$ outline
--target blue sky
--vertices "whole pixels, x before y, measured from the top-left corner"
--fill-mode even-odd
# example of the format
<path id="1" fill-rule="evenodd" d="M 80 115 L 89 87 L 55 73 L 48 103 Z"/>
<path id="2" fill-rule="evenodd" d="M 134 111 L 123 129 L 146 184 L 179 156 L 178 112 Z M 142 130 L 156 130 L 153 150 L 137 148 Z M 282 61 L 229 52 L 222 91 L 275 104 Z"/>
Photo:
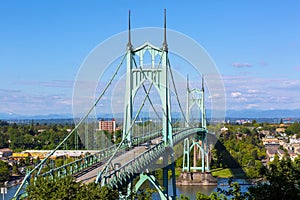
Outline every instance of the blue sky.
<path id="1" fill-rule="evenodd" d="M 163 27 L 163 9 L 167 8 L 167 24 L 168 28 L 181 32 L 191 37 L 204 47 L 217 65 L 224 80 L 227 98 L 227 109 L 291 109 L 300 108 L 300 5 L 299 1 L 198 1 L 167 1 L 88 1 L 0 1 L 0 8 L 0 113 L 13 113 L 29 115 L 57 113 L 55 114 L 72 113 L 72 98 L 73 84 L 78 70 L 84 59 L 95 46 L 111 36 L 127 29 L 127 13 L 130 8 L 132 12 L 132 28 L 151 27 Z"/>

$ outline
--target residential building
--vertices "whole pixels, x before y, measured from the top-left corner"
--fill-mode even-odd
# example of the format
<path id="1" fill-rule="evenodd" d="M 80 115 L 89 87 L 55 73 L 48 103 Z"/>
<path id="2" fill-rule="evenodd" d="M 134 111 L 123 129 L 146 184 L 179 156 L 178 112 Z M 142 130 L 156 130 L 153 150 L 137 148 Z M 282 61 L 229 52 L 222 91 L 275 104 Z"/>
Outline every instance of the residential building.
<path id="1" fill-rule="evenodd" d="M 277 149 L 275 148 L 267 148 L 266 153 L 269 161 L 272 162 L 274 159 L 276 152 L 277 154 Z"/>
<path id="2" fill-rule="evenodd" d="M 285 154 L 285 153 L 282 149 L 278 149 L 277 152 L 278 156 L 280 160 L 284 158 Z"/>
<path id="3" fill-rule="evenodd" d="M 8 148 L 3 148 L 1 149 L 0 150 L 0 158 L 8 157 L 12 155 L 12 150 Z"/>
<path id="4" fill-rule="evenodd" d="M 99 130 L 104 130 L 112 133 L 116 131 L 116 124 L 115 119 L 110 120 L 112 121 L 108 121 L 100 120 L 99 123 Z"/>
<path id="5" fill-rule="evenodd" d="M 280 128 L 276 128 L 276 132 L 279 133 L 284 133 L 285 132 L 285 128 L 281 127 Z"/>
<path id="6" fill-rule="evenodd" d="M 278 138 L 270 138 L 266 137 L 262 139 L 264 145 L 270 145 L 268 144 L 277 145 L 278 144 L 279 146 L 279 142 Z"/>

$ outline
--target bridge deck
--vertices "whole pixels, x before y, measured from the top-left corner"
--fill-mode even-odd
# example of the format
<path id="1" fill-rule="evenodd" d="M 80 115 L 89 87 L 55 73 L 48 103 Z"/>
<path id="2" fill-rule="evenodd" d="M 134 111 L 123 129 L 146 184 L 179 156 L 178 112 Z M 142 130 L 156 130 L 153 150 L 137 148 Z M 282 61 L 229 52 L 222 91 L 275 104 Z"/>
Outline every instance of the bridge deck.
<path id="1" fill-rule="evenodd" d="M 132 149 L 121 154 L 112 160 L 112 163 L 113 165 L 118 164 L 123 165 L 131 160 L 134 160 L 136 156 L 140 155 L 141 154 L 147 150 L 145 149 L 146 143 L 142 145 L 144 146 L 139 146 L 132 148 Z M 75 175 L 77 183 L 78 182 L 82 181 L 84 183 L 89 183 L 95 181 L 98 172 L 102 170 L 106 163 L 105 161 L 99 164 L 94 166 L 95 167 L 91 167 L 83 172 L 79 174 Z"/>
<path id="2" fill-rule="evenodd" d="M 142 146 L 137 146 L 130 150 L 116 155 L 116 156 L 112 161 L 112 165 L 116 164 L 120 165 L 116 168 L 122 167 L 122 166 L 130 161 L 135 160 L 136 156 L 137 157 L 146 151 L 145 147 L 147 143 L 143 143 Z M 95 181 L 96 178 L 99 171 L 101 171 L 105 165 L 107 160 L 103 160 L 103 161 L 86 169 L 83 171 L 75 175 L 76 179 L 77 182 L 81 181 L 84 183 L 89 183 Z M 202 128 L 190 128 L 188 129 L 182 130 L 178 132 L 173 135 L 173 139 L 175 144 L 179 141 L 188 136 L 194 133 L 200 132 L 205 133 L 204 129 Z M 151 140 L 152 145 L 153 144 L 157 144 L 161 141 L 158 139 L 162 137 L 158 137 L 156 138 Z M 112 173 L 114 173 L 113 171 L 112 169 Z"/>

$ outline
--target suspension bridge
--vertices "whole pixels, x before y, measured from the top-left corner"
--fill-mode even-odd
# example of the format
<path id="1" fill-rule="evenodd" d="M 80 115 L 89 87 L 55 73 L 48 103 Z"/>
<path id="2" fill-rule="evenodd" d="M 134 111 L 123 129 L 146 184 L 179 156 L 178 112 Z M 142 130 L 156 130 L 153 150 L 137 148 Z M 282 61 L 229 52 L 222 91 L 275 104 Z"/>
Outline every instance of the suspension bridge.
<path id="1" fill-rule="evenodd" d="M 149 181 L 157 191 L 161 199 L 176 199 L 176 193 L 175 163 L 176 157 L 174 149 L 175 145 L 183 142 L 183 173 L 192 171 L 209 172 L 209 147 L 207 139 L 207 133 L 206 116 L 204 99 L 204 80 L 202 77 L 202 88 L 195 88 L 191 89 L 187 79 L 186 96 L 186 105 L 185 112 L 179 98 L 168 54 L 167 34 L 166 23 L 166 12 L 164 15 L 164 31 L 162 47 L 157 47 L 148 42 L 134 49 L 131 40 L 131 34 L 130 13 L 129 11 L 128 30 L 128 44 L 124 55 L 112 76 L 94 103 L 63 141 L 54 149 L 38 164 L 30 171 L 28 171 L 14 198 L 19 199 L 26 196 L 23 189 L 29 184 L 33 184 L 38 177 L 50 178 L 54 179 L 69 176 L 74 176 L 76 180 L 84 183 L 95 182 L 101 186 L 105 185 L 120 191 L 120 198 L 125 199 L 129 197 L 131 193 L 136 193 L 146 181 Z M 78 130 L 85 126 L 88 127 L 88 122 L 89 116 L 102 99 L 121 68 L 125 63 L 126 67 L 126 83 L 122 137 L 120 142 L 98 150 L 90 154 L 58 167 L 52 164 L 50 159 L 53 154 L 64 147 L 71 138 L 77 138 Z M 140 114 L 146 102 L 150 105 L 157 117 L 161 122 L 160 126 L 157 126 L 157 130 L 147 131 L 137 135 L 135 127 Z M 176 101 L 184 122 L 181 126 L 176 125 L 172 120 L 170 87 L 173 86 Z M 197 117 L 200 122 L 196 126 L 190 121 L 191 109 L 195 104 L 202 114 Z M 161 103 L 161 110 L 159 111 L 155 107 L 152 101 L 150 93 L 151 90 L 156 90 Z M 139 108 L 134 113 L 134 108 L 135 98 L 139 90 L 144 92 L 143 99 Z M 162 169 L 163 173 L 163 178 L 162 185 L 157 181 L 153 173 L 156 169 Z M 194 165 L 190 167 L 190 153 L 194 148 Z M 197 166 L 196 157 L 198 148 L 201 161 L 201 166 Z M 87 141 L 88 135 L 86 131 L 84 142 L 85 148 L 90 144 Z M 151 64 L 144 63 L 145 56 L 150 56 Z M 171 181 L 172 188 L 169 192 L 168 182 Z M 171 179 L 169 179 L 169 170 L 171 173 Z M 95 138 L 91 138 L 94 143 Z"/>

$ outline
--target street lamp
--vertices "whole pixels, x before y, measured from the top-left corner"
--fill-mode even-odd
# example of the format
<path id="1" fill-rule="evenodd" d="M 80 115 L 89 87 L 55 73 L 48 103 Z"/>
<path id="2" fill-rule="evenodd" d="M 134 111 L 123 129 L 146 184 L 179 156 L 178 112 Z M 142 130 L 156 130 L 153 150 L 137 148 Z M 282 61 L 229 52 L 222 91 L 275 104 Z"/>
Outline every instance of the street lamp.
<path id="1" fill-rule="evenodd" d="M 3 200 L 4 200 L 5 194 L 7 194 L 7 188 L 5 187 L 1 187 L 1 194 L 3 194 Z"/>

